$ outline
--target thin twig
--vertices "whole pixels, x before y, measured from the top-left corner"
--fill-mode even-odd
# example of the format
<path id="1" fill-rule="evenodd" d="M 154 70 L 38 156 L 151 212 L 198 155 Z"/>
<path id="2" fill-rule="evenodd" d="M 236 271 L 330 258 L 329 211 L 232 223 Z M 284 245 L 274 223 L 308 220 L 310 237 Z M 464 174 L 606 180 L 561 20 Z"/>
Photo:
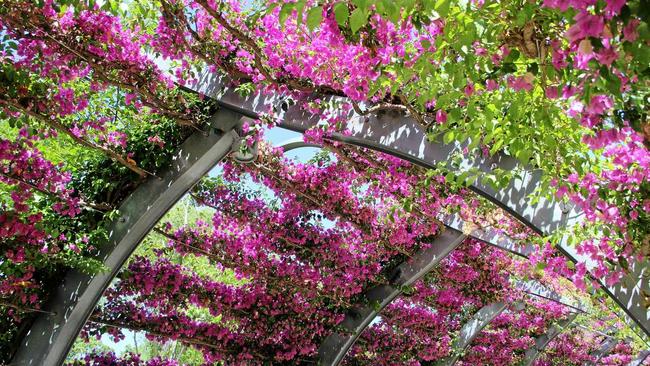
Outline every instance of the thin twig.
<path id="1" fill-rule="evenodd" d="M 0 176 L 2 176 L 9 180 L 13 180 L 19 183 L 27 186 L 36 191 L 54 198 L 61 199 L 55 192 L 53 192 L 40 188 L 34 184 L 23 179 L 18 177 L 12 176 L 2 172 L 0 172 Z M 99 204 L 83 201 L 85 200 L 79 200 L 79 205 L 93 209 L 98 211 L 105 212 L 111 209 L 113 207 L 106 203 Z"/>
<path id="2" fill-rule="evenodd" d="M 34 312 L 41 313 L 49 315 L 56 315 L 56 313 L 33 308 L 26 307 L 19 305 L 2 301 L 0 299 L 0 306 L 3 306 L 12 308 L 25 312 Z"/>
<path id="3" fill-rule="evenodd" d="M 84 139 L 76 135 L 60 122 L 55 119 L 47 117 L 41 114 L 35 112 L 15 102 L 4 100 L 0 100 L 0 103 L 12 108 L 28 116 L 35 118 L 48 126 L 58 131 L 67 135 L 72 139 L 79 144 L 101 152 L 106 156 L 118 162 L 131 170 L 143 178 L 149 175 L 155 175 L 147 171 L 130 162 L 121 155 L 112 150 Z"/>

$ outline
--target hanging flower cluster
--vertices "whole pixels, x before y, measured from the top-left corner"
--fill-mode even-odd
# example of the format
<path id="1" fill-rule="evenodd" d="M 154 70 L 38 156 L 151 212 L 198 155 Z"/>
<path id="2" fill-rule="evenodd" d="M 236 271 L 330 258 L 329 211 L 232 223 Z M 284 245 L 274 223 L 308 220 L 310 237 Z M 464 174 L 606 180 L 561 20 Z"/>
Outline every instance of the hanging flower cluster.
<path id="1" fill-rule="evenodd" d="M 348 164 L 335 163 L 318 166 L 293 162 L 270 150 L 252 165 L 239 165 L 229 162 L 224 165 L 224 182 L 206 182 L 191 195 L 198 203 L 216 210 L 211 224 L 200 223 L 194 227 L 161 230 L 169 240 L 170 248 L 179 253 L 205 257 L 214 265 L 232 270 L 242 283 L 238 285 L 229 285 L 200 278 L 187 269 L 164 260 L 153 261 L 141 257 L 133 260 L 116 286 L 108 291 L 106 302 L 93 317 L 85 332 L 115 331 L 120 327 L 144 331 L 152 337 L 175 339 L 202 349 L 208 361 L 226 360 L 231 363 L 245 363 L 251 360 L 298 360 L 302 357 L 314 357 L 320 343 L 343 318 L 345 312 L 359 301 L 365 288 L 387 282 L 386 274 L 400 257 L 409 256 L 432 240 L 440 228 L 433 217 L 444 205 L 455 204 L 461 197 L 432 189 L 429 200 L 421 200 L 423 209 L 429 201 L 432 217 L 396 213 L 391 210 L 401 196 L 408 195 L 414 181 L 404 164 L 369 174 Z M 273 203 L 254 197 L 241 187 L 241 178 L 251 173 L 278 198 Z M 196 320 L 181 310 L 189 305 L 207 309 L 213 321 Z M 376 158 L 376 164 L 386 164 L 386 158 L 367 153 L 370 164 Z M 383 177 L 383 185 L 369 185 L 374 175 Z"/>
<path id="2" fill-rule="evenodd" d="M 102 366 L 106 365 L 119 366 L 179 366 L 178 362 L 172 360 L 154 359 L 144 361 L 137 355 L 133 354 L 129 354 L 125 356 L 119 357 L 114 353 L 110 352 L 102 353 L 91 354 L 87 356 L 82 360 L 78 360 L 69 364 L 71 366 Z"/>
<path id="3" fill-rule="evenodd" d="M 26 314 L 41 311 L 42 297 L 48 278 L 63 268 L 75 268 L 83 272 L 94 272 L 102 266 L 90 256 L 94 250 L 89 239 L 95 235 L 92 228 L 78 228 L 74 223 L 83 211 L 93 205 L 84 201 L 69 187 L 70 174 L 48 160 L 36 146 L 41 137 L 32 134 L 26 129 L 21 129 L 14 141 L 0 138 L 0 184 L 4 188 L 0 200 L 0 299 L 2 318 L 2 337 L 11 337 L 12 332 L 22 323 Z"/>
<path id="4" fill-rule="evenodd" d="M 536 366 L 549 366 L 559 364 L 552 359 L 564 360 L 566 365 L 582 365 L 586 363 L 591 363 L 607 365 L 629 365 L 634 359 L 634 354 L 630 348 L 629 344 L 622 342 L 616 344 L 609 354 L 603 357 L 599 357 L 595 356 L 602 346 L 608 339 L 591 332 L 574 328 L 572 332 L 567 332 L 560 335 L 550 343 L 545 351 L 536 362 Z M 577 348 L 582 350 L 576 353 Z"/>
<path id="5" fill-rule="evenodd" d="M 190 194 L 196 203 L 214 210 L 212 221 L 175 229 L 168 225 L 157 230 L 168 240 L 168 249 L 158 250 L 153 258 L 139 256 L 132 259 L 84 329 L 85 336 L 107 334 L 123 340 L 122 329 L 144 332 L 150 340 L 161 342 L 174 340 L 200 350 L 208 363 L 220 361 L 234 365 L 241 365 L 287 362 L 298 364 L 314 362 L 318 348 L 325 337 L 336 330 L 347 310 L 362 302 L 365 289 L 388 283 L 390 269 L 436 238 L 436 217 L 440 212 L 465 206 L 473 199 L 466 190 L 454 191 L 442 184 L 414 201 L 416 215 L 392 210 L 419 182 L 415 177 L 419 168 L 383 155 L 341 146 L 326 146 L 338 159 L 306 164 L 283 158 L 280 151 L 262 144 L 260 158 L 248 165 L 228 161 L 223 164 L 222 178 L 206 180 Z M 526 297 L 513 286 L 510 276 L 513 260 L 503 251 L 472 239 L 466 241 L 433 271 L 405 291 L 405 296 L 389 305 L 355 345 L 348 360 L 357 364 L 392 364 L 402 362 L 415 365 L 448 357 L 454 352 L 452 343 L 461 327 L 482 307 L 497 301 L 513 301 Z M 567 315 L 566 307 L 556 304 L 530 300 L 522 314 L 513 312 L 496 326 L 503 338 L 511 331 L 514 344 L 494 344 L 490 351 L 497 354 L 515 349 L 522 352 L 555 321 Z M 203 258 L 222 271 L 231 271 L 239 282 L 227 283 L 198 275 L 190 268 L 167 259 L 170 253 Z M 520 341 L 511 326 L 523 331 Z M 258 182 L 258 188 L 250 185 L 250 178 Z M 522 317 L 521 323 L 513 323 L 513 317 Z M 425 226 L 421 220 L 428 217 L 431 221 Z M 492 333 L 489 329 L 484 337 L 489 340 Z"/>
<path id="6" fill-rule="evenodd" d="M 482 307 L 494 302 L 508 299 L 516 295 L 516 290 L 512 287 L 509 276 L 503 273 L 511 264 L 510 258 L 501 251 L 476 240 L 467 240 L 436 268 L 422 280 L 417 282 L 403 297 L 390 304 L 381 314 L 380 318 L 363 333 L 361 338 L 350 353 L 348 360 L 354 364 L 369 364 L 389 365 L 401 362 L 416 365 L 423 361 L 437 361 L 449 356 L 454 351 L 452 342 L 460 328 Z"/>

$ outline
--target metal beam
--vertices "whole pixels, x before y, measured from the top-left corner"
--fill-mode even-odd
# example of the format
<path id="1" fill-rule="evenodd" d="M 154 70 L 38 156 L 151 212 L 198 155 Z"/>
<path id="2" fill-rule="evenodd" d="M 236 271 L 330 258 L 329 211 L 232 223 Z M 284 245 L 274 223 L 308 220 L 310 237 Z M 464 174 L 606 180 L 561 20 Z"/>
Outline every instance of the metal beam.
<path id="1" fill-rule="evenodd" d="M 165 213 L 193 186 L 213 167 L 231 151 L 234 142 L 238 141 L 238 136 L 232 129 L 243 116 L 228 110 L 220 110 L 212 119 L 212 126 L 219 128 L 219 132 L 213 129 L 206 134 L 196 132 L 186 140 L 175 155 L 171 167 L 158 178 L 150 177 L 131 194 L 119 207 L 119 217 L 109 227 L 109 240 L 101 246 L 100 257 L 108 271 L 93 275 L 87 275 L 73 270 L 66 274 L 58 288 L 54 290 L 44 309 L 54 315 L 40 314 L 35 320 L 12 360 L 11 365 L 22 366 L 53 366 L 62 364 L 75 340 L 103 293 L 125 262 L 141 241 Z"/>
<path id="2" fill-rule="evenodd" d="M 418 252 L 410 259 L 399 265 L 391 277 L 389 285 L 383 285 L 372 288 L 365 294 L 366 304 L 360 305 L 348 312 L 340 325 L 344 331 L 331 334 L 324 340 L 319 349 L 320 366 L 336 366 L 342 361 L 346 354 L 362 333 L 371 323 L 374 318 L 389 304 L 402 293 L 403 287 L 411 285 L 435 267 L 444 258 L 456 248 L 468 236 L 460 232 L 449 228 L 441 233 L 428 247 Z"/>
<path id="3" fill-rule="evenodd" d="M 606 356 L 611 353 L 611 352 L 615 347 L 618 343 L 618 339 L 608 336 L 601 345 L 597 351 L 593 352 L 592 356 L 595 357 L 595 361 L 588 364 L 595 365 L 599 364 L 600 359 Z"/>
<path id="4" fill-rule="evenodd" d="M 414 119 L 397 112 L 389 112 L 364 116 L 351 111 L 347 114 L 346 134 L 335 133 L 330 136 L 334 140 L 383 152 L 428 168 L 459 158 L 459 168 L 448 167 L 460 174 L 464 171 L 472 170 L 482 173 L 490 173 L 497 169 L 516 172 L 516 176 L 505 189 L 496 190 L 478 179 L 470 188 L 506 210 L 538 233 L 550 234 L 559 229 L 580 223 L 585 216 L 576 208 L 567 206 L 552 199 L 542 198 L 534 204 L 528 197 L 541 187 L 542 170 L 525 167 L 512 157 L 502 154 L 489 157 L 469 156 L 462 151 L 467 144 L 454 143 L 448 144 L 429 140 L 426 132 Z M 214 99 L 222 106 L 254 118 L 266 114 L 270 106 L 274 107 L 279 126 L 298 132 L 303 132 L 320 124 L 320 116 L 309 113 L 296 105 L 290 105 L 289 100 L 283 95 L 268 96 L 258 93 L 243 97 L 236 93 L 229 83 L 215 74 L 204 73 L 193 89 Z M 625 277 L 620 285 L 609 287 L 602 283 L 604 291 L 646 332 L 650 336 L 650 311 L 644 306 L 643 293 L 650 294 L 650 281 L 643 281 L 642 275 L 650 272 L 650 262 L 629 264 L 633 274 Z M 587 258 L 578 254 L 572 247 L 565 245 L 565 237 L 557 246 L 558 250 L 572 261 L 590 262 Z M 349 101 L 341 97 L 330 97 L 332 101 L 344 103 Z"/>
<path id="5" fill-rule="evenodd" d="M 515 282 L 516 288 L 521 291 L 534 296 L 548 300 L 573 309 L 581 313 L 587 313 L 583 304 L 560 294 L 548 288 L 539 282 L 532 280 L 520 281 Z"/>
<path id="6" fill-rule="evenodd" d="M 471 343 L 490 322 L 507 308 L 507 303 L 503 302 L 498 302 L 484 306 L 461 328 L 458 338 L 454 340 L 452 347 L 454 354 L 446 358 L 440 362 L 440 365 L 445 366 L 453 366 L 464 353 Z"/>
<path id="7" fill-rule="evenodd" d="M 455 340 L 453 348 L 461 354 L 471 343 L 476 336 L 498 315 L 506 309 L 507 305 L 505 302 L 497 302 L 486 306 L 482 308 L 475 314 L 473 318 L 464 325 L 461 330 L 458 338 Z M 499 249 L 507 251 L 520 256 L 527 256 L 528 253 L 522 252 L 522 248 L 518 247 L 513 241 L 494 230 L 489 228 L 483 228 L 473 232 L 470 237 L 487 243 Z M 562 296 L 550 291 L 540 284 L 533 281 L 529 281 L 524 284 L 518 284 L 534 295 L 546 297 L 550 300 L 558 302 L 562 299 Z M 304 142 L 302 138 L 295 138 L 282 142 L 276 146 L 283 148 L 284 152 L 288 152 L 295 149 L 310 147 L 323 148 L 317 144 Z M 464 223 L 457 215 L 449 215 L 442 218 L 442 222 L 448 227 L 461 233 Z M 459 357 L 459 353 L 442 361 L 442 365 L 454 365 Z M 347 342 L 337 342 L 340 348 L 337 352 L 342 355 L 341 360 L 345 354 L 350 349 L 343 350 L 342 348 L 347 346 Z M 523 308 L 523 303 L 517 303 L 516 308 Z M 326 339 L 325 342 L 332 342 L 331 348 L 334 341 Z M 333 353 L 333 348 L 328 352 Z"/>
<path id="8" fill-rule="evenodd" d="M 573 313 L 566 318 L 550 326 L 546 333 L 536 338 L 534 346 L 528 349 L 525 354 L 524 360 L 522 364 L 524 366 L 531 366 L 552 340 L 559 335 L 570 326 L 577 316 L 577 313 Z"/>
<path id="9" fill-rule="evenodd" d="M 636 359 L 631 362 L 630 363 L 628 366 L 639 366 L 643 365 L 645 360 L 650 356 L 650 350 L 644 350 L 646 351 L 642 351 Z"/>
<path id="10" fill-rule="evenodd" d="M 368 148 L 389 154 L 428 168 L 434 167 L 436 163 L 450 161 L 452 156 L 460 159 L 459 171 L 474 168 L 479 172 L 489 173 L 498 168 L 510 171 L 518 171 L 520 176 L 503 189 L 496 190 L 479 180 L 470 188 L 502 207 L 540 233 L 549 233 L 568 224 L 580 222 L 582 218 L 578 211 L 559 202 L 542 198 L 534 205 L 527 199 L 540 185 L 541 169 L 528 169 L 520 164 L 515 158 L 501 154 L 486 158 L 479 156 L 469 156 L 463 153 L 464 144 L 455 143 L 447 144 L 429 141 L 427 134 L 414 119 L 399 113 L 385 113 L 362 116 L 350 111 L 347 117 L 347 134 L 333 133 L 330 138 L 345 143 Z M 278 121 L 280 127 L 302 133 L 320 123 L 321 119 L 320 115 L 309 113 L 296 105 L 290 105 L 286 97 L 282 95 L 269 96 L 258 93 L 243 97 L 233 90 L 228 81 L 213 74 L 207 73 L 201 76 L 194 89 L 216 100 L 222 107 L 234 110 L 255 119 L 268 113 L 269 106 L 274 106 L 275 112 L 274 116 Z M 331 97 L 332 101 L 349 102 L 345 97 Z"/>
<path id="11" fill-rule="evenodd" d="M 295 149 L 304 148 L 315 148 L 324 149 L 321 145 L 314 143 L 305 142 L 302 137 L 298 137 L 286 140 L 275 146 L 281 147 L 285 153 Z"/>

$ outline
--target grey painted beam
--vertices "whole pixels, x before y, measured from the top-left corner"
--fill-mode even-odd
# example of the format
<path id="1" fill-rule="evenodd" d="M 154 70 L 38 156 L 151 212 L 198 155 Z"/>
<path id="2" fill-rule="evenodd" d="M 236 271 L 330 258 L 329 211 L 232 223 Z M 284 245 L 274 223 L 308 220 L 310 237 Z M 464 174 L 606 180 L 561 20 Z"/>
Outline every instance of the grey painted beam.
<path id="1" fill-rule="evenodd" d="M 429 141 L 427 135 L 415 120 L 400 113 L 386 113 L 364 116 L 357 115 L 352 110 L 347 117 L 349 135 L 333 134 L 332 138 L 341 142 L 381 151 L 404 159 L 425 167 L 433 167 L 436 163 L 450 161 L 452 156 L 460 158 L 460 170 L 474 168 L 481 172 L 491 172 L 496 168 L 518 172 L 519 179 L 513 179 L 509 186 L 498 191 L 479 181 L 472 185 L 472 189 L 499 205 L 539 232 L 549 233 L 568 224 L 581 222 L 580 212 L 551 200 L 542 199 L 534 205 L 526 198 L 538 188 L 542 171 L 525 169 L 515 158 L 504 155 L 498 155 L 488 158 L 467 156 L 463 151 L 464 145 L 457 143 L 447 144 Z M 301 133 L 320 123 L 320 116 L 309 113 L 294 105 L 289 105 L 284 95 L 267 96 L 254 94 L 244 98 L 227 85 L 226 81 L 212 74 L 204 74 L 194 89 L 214 99 L 223 107 L 231 109 L 253 118 L 258 118 L 268 112 L 269 106 L 274 106 L 276 110 L 275 116 L 281 127 Z M 330 99 L 345 102 L 346 98 L 334 97 Z"/>
<path id="2" fill-rule="evenodd" d="M 131 194 L 119 207 L 119 218 L 109 226 L 109 241 L 101 246 L 100 258 L 109 271 L 90 276 L 76 271 L 71 271 L 65 275 L 60 286 L 55 290 L 44 309 L 54 315 L 40 314 L 35 320 L 12 360 L 11 365 L 22 366 L 53 366 L 62 364 L 77 336 L 86 322 L 103 293 L 122 266 L 141 241 L 165 213 L 194 185 L 213 167 L 230 152 L 233 144 L 239 138 L 232 129 L 238 122 L 242 116 L 227 110 L 221 110 L 213 118 L 213 126 L 219 127 L 221 131 L 212 130 L 209 134 L 195 133 L 184 142 L 175 156 L 171 167 L 158 178 L 150 177 Z"/>
<path id="3" fill-rule="evenodd" d="M 636 359 L 631 362 L 630 363 L 628 366 L 639 366 L 643 365 L 645 360 L 650 356 L 650 350 L 644 350 L 646 351 L 642 351 Z"/>
<path id="4" fill-rule="evenodd" d="M 597 365 L 601 358 L 606 356 L 611 353 L 611 352 L 618 343 L 618 339 L 610 336 L 606 336 L 608 337 L 603 341 L 598 350 L 593 352 L 592 356 L 595 357 L 595 362 L 589 364 L 593 365 Z"/>
<path id="5" fill-rule="evenodd" d="M 581 303 L 557 293 L 554 291 L 548 288 L 539 282 L 532 280 L 526 281 L 519 281 L 515 283 L 516 288 L 526 293 L 537 297 L 546 299 L 571 308 L 582 313 L 586 313 L 585 306 Z"/>
<path id="6" fill-rule="evenodd" d="M 322 146 L 314 143 L 305 142 L 302 137 L 296 137 L 298 138 L 289 139 L 282 142 L 275 146 L 281 147 L 285 153 L 295 149 L 304 148 L 318 148 L 322 149 Z"/>
<path id="7" fill-rule="evenodd" d="M 452 347 L 454 355 L 448 357 L 440 362 L 440 366 L 453 366 L 459 359 L 472 342 L 480 333 L 494 318 L 500 314 L 507 308 L 507 304 L 504 302 L 497 302 L 485 306 L 478 311 L 461 329 L 459 335 L 454 341 Z"/>
<path id="8" fill-rule="evenodd" d="M 566 330 L 575 319 L 578 314 L 573 313 L 566 318 L 550 326 L 546 333 L 536 338 L 534 346 L 527 350 L 522 364 L 525 366 L 531 366 L 552 340 Z"/>
<path id="9" fill-rule="evenodd" d="M 470 236 L 475 239 L 483 242 L 489 245 L 521 257 L 527 258 L 535 249 L 531 246 L 521 246 L 495 229 L 487 227 L 478 229 L 473 231 Z M 293 138 L 279 143 L 276 147 L 281 147 L 285 153 L 295 149 L 310 147 L 319 148 L 323 147 L 314 143 L 307 143 L 301 138 Z M 458 231 L 463 231 L 466 223 L 461 219 L 459 215 L 445 215 L 437 218 L 447 227 L 452 228 Z"/>
<path id="10" fill-rule="evenodd" d="M 334 366 L 339 364 L 364 330 L 368 327 L 374 318 L 389 304 L 402 293 L 402 288 L 412 284 L 431 270 L 463 241 L 468 236 L 450 228 L 441 233 L 428 247 L 420 251 L 407 261 L 398 266 L 390 281 L 390 285 L 383 285 L 372 288 L 365 295 L 368 305 L 361 305 L 349 311 L 340 325 L 344 331 L 331 334 L 324 340 L 319 349 L 320 366 Z"/>
<path id="11" fill-rule="evenodd" d="M 478 180 L 470 188 L 506 210 L 538 233 L 549 234 L 557 230 L 580 222 L 584 219 L 580 211 L 550 199 L 541 199 L 533 205 L 528 196 L 541 187 L 540 179 L 543 172 L 538 169 L 530 169 L 523 166 L 514 158 L 498 154 L 492 157 L 468 156 L 462 152 L 466 144 L 455 143 L 449 144 L 429 141 L 426 133 L 414 119 L 402 114 L 391 112 L 365 116 L 358 115 L 351 111 L 347 117 L 349 134 L 333 134 L 331 138 L 338 141 L 387 153 L 429 168 L 456 158 L 461 159 L 457 174 L 470 169 L 487 174 L 497 168 L 516 173 L 517 178 L 512 180 L 506 188 L 497 191 Z M 279 126 L 298 132 L 303 132 L 321 122 L 320 117 L 302 110 L 297 105 L 290 105 L 284 95 L 266 96 L 258 93 L 243 98 L 231 88 L 226 81 L 213 74 L 205 73 L 196 84 L 195 90 L 215 99 L 222 106 L 254 118 L 266 114 L 270 106 L 274 107 L 276 112 L 274 116 L 279 122 Z M 650 281 L 644 280 L 642 276 L 650 273 L 650 263 L 630 263 L 632 274 L 623 279 L 623 284 L 611 287 L 603 286 L 604 290 L 642 329 L 646 334 L 650 335 L 650 313 L 644 305 L 643 292 L 650 294 Z M 589 259 L 579 255 L 562 241 L 556 245 L 559 251 L 573 261 L 581 260 L 589 264 Z M 332 97 L 331 99 L 345 102 L 346 98 Z"/>
<path id="12" fill-rule="evenodd" d="M 472 341 L 480 332 L 487 325 L 499 314 L 505 310 L 507 304 L 503 302 L 498 302 L 486 306 L 480 309 L 471 320 L 462 327 L 459 337 L 455 340 L 453 348 L 462 352 L 470 345 Z M 486 242 L 498 248 L 515 254 L 521 256 L 527 256 L 528 253 L 522 252 L 522 249 L 509 239 L 496 231 L 488 228 L 483 228 L 473 232 L 470 237 Z M 563 300 L 562 296 L 533 281 L 516 284 L 524 290 L 533 295 L 540 296 L 556 302 Z M 308 147 L 314 147 L 321 148 L 318 144 L 304 142 L 301 138 L 295 138 L 282 142 L 276 146 L 281 147 L 286 152 L 296 149 Z M 449 215 L 442 218 L 442 222 L 449 228 L 462 232 L 464 223 L 457 215 Z M 458 355 L 449 358 L 443 361 L 443 365 L 454 365 L 458 359 Z M 340 348 L 347 347 L 347 342 L 339 342 Z M 345 354 L 348 351 L 341 349 L 336 352 Z M 585 311 L 580 308 L 574 307 L 576 310 Z M 517 306 L 524 307 L 519 302 Z M 333 353 L 334 349 L 328 352 Z"/>
<path id="13" fill-rule="evenodd" d="M 526 259 L 536 249 L 531 245 L 527 245 L 523 246 L 505 235 L 501 232 L 491 227 L 485 227 L 474 230 L 472 233 L 473 238 L 484 242 L 489 245 Z M 461 219 L 459 215 L 447 215 L 438 218 L 446 225 L 462 231 L 465 226 L 465 222 Z"/>

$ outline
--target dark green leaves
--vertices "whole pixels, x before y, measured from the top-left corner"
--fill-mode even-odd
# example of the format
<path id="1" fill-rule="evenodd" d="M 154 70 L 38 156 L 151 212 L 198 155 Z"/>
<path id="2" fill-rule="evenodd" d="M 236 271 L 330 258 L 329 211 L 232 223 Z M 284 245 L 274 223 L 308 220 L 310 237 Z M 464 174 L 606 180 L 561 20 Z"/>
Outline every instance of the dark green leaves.
<path id="1" fill-rule="evenodd" d="M 339 26 L 344 27 L 350 15 L 348 7 L 346 3 L 345 2 L 342 2 L 338 3 L 333 6 L 333 10 L 335 15 L 335 18 Z"/>
<path id="2" fill-rule="evenodd" d="M 312 30 L 319 26 L 322 21 L 323 17 L 323 10 L 322 6 L 318 6 L 318 7 L 313 8 L 308 11 L 306 22 L 307 26 L 310 30 Z"/>
<path id="3" fill-rule="evenodd" d="M 451 2 L 450 0 L 437 0 L 435 4 L 435 10 L 440 16 L 444 18 L 448 16 L 450 10 Z"/>
<path id="4" fill-rule="evenodd" d="M 356 8 L 352 13 L 350 17 L 350 27 L 353 33 L 355 33 L 367 23 L 368 15 L 367 13 L 360 8 Z"/>

